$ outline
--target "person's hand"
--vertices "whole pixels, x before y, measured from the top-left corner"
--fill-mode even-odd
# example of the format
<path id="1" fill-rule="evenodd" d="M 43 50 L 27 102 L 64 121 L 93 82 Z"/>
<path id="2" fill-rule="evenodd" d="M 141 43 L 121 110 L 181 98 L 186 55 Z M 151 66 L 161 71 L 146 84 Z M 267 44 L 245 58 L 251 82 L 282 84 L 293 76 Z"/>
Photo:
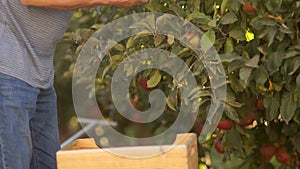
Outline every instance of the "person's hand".
<path id="1" fill-rule="evenodd" d="M 127 7 L 131 6 L 138 5 L 145 3 L 149 2 L 147 1 L 149 0 L 110 0 L 110 5 L 120 6 Z"/>

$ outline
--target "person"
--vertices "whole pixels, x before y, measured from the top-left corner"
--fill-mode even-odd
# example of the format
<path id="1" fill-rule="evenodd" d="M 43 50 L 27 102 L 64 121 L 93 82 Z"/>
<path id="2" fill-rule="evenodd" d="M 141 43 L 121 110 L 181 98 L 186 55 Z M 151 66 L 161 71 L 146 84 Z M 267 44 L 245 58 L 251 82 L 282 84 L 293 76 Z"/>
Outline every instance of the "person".
<path id="1" fill-rule="evenodd" d="M 0 0 L 0 169 L 56 169 L 56 153 L 60 148 L 58 136 L 56 101 L 56 95 L 53 86 L 54 69 L 53 66 L 53 57 L 56 44 L 62 37 L 69 23 L 73 9 L 102 5 L 130 6 L 144 3 L 148 0 L 42 0 Z"/>

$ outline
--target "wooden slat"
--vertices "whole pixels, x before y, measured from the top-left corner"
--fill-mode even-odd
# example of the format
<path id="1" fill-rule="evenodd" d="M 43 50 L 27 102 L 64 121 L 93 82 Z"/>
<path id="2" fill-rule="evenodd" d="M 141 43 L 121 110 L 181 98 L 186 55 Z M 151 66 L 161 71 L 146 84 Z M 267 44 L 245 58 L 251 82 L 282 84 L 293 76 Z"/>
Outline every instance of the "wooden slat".
<path id="1" fill-rule="evenodd" d="M 89 149 L 89 147 L 95 148 L 95 142 L 88 141 L 84 140 L 77 140 L 75 146 L 68 146 L 68 150 L 62 150 L 57 153 L 58 169 L 197 169 L 198 162 L 197 143 L 197 139 L 195 134 L 189 134 L 184 134 L 178 135 L 176 140 L 173 145 L 153 146 L 127 147 L 116 148 L 102 149 Z M 144 158 L 129 158 L 125 156 L 120 156 L 117 154 L 125 154 L 125 153 L 129 156 L 142 157 L 148 154 L 156 153 L 157 155 Z M 83 147 L 86 147 L 86 149 L 79 149 Z"/>
<path id="2" fill-rule="evenodd" d="M 66 146 L 63 150 L 72 150 L 87 149 L 99 149 L 99 148 L 96 144 L 93 138 L 86 138 L 84 139 L 78 139 L 72 143 Z"/>

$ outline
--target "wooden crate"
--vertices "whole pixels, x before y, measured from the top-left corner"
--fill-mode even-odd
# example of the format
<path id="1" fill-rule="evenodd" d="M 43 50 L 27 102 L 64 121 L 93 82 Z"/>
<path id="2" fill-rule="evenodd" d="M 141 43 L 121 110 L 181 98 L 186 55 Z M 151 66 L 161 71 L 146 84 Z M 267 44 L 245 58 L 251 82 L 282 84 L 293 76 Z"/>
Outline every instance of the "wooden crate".
<path id="1" fill-rule="evenodd" d="M 176 139 L 173 145 L 152 146 L 123 147 L 119 148 L 114 148 L 114 152 L 123 152 L 125 151 L 131 154 L 137 155 L 141 155 L 148 151 L 153 151 L 165 149 L 169 150 L 162 154 L 159 154 L 155 156 L 144 158 L 130 158 L 116 155 L 107 151 L 103 149 L 99 149 L 95 143 L 93 139 L 79 139 L 69 145 L 62 150 L 57 153 L 57 161 L 58 169 L 198 169 L 198 163 L 197 137 L 194 133 L 188 133 L 186 134 L 181 134 L 177 135 Z M 170 146 L 174 147 L 170 149 Z"/>

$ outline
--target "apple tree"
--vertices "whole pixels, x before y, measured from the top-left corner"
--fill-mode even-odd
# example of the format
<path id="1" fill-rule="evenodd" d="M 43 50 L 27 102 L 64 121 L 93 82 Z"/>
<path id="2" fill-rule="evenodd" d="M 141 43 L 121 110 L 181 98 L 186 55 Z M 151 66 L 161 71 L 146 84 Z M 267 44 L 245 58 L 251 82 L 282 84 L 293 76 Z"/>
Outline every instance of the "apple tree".
<path id="1" fill-rule="evenodd" d="M 58 53 L 63 50 L 67 51 L 64 57 L 58 57 L 56 61 L 58 70 L 57 79 L 56 84 L 62 88 L 61 81 L 70 81 L 77 56 L 90 36 L 104 25 L 116 19 L 133 13 L 146 12 L 157 12 L 175 15 L 192 23 L 202 30 L 214 46 L 219 55 L 226 73 L 227 96 L 226 97 L 224 114 L 214 133 L 199 145 L 199 168 L 213 167 L 218 168 L 270 169 L 277 168 L 293 169 L 300 166 L 300 32 L 300 1 L 294 0 L 151 0 L 146 4 L 138 7 L 126 8 L 107 6 L 76 10 L 74 14 L 70 27 L 58 49 Z M 140 137 L 146 137 L 160 133 L 168 128 L 176 118 L 177 113 L 180 108 L 180 90 L 183 85 L 164 72 L 156 69 L 146 70 L 137 74 L 130 84 L 130 95 L 132 106 L 136 109 L 143 111 L 150 107 L 148 99 L 149 93 L 154 89 L 162 89 L 167 97 L 167 107 L 162 118 L 150 124 L 132 123 L 118 114 L 110 95 L 110 87 L 113 74 L 119 64 L 128 56 L 136 51 L 149 48 L 157 48 L 170 51 L 178 56 L 188 65 L 199 85 L 200 105 L 198 116 L 191 132 L 200 133 L 203 127 L 212 96 L 210 80 L 202 62 L 196 57 L 194 52 L 171 35 L 156 35 L 144 31 L 117 44 L 109 51 L 110 55 L 104 59 L 95 82 L 97 99 L 100 109 L 107 119 L 118 121 L 119 125 L 117 129 L 121 132 L 131 136 Z M 193 31 L 181 35 L 194 47 L 202 46 L 201 37 Z M 125 71 L 133 73 L 135 68 L 128 66 Z M 137 114 L 134 118 L 137 122 L 141 117 Z M 146 62 L 142 64 L 150 64 Z"/>

